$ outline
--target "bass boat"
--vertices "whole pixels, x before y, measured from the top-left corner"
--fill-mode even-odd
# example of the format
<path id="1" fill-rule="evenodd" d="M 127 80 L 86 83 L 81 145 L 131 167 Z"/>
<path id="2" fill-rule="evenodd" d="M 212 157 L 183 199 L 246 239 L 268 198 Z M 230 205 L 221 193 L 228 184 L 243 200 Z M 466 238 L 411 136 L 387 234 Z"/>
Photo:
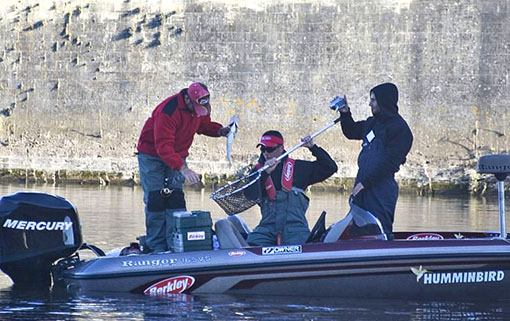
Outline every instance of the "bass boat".
<path id="1" fill-rule="evenodd" d="M 244 239 L 249 230 L 237 214 L 215 222 L 213 236 L 211 227 L 208 231 L 186 232 L 188 238 L 206 240 L 217 238 L 218 245 L 211 249 L 181 248 L 179 252 L 142 254 L 136 242 L 116 255 L 105 255 L 101 249 L 83 243 L 76 209 L 70 202 L 57 196 L 39 193 L 18 193 L 2 197 L 0 201 L 0 267 L 16 284 L 64 287 L 71 292 L 124 292 L 160 296 L 179 294 L 205 294 L 209 293 L 374 298 L 476 300 L 510 299 L 510 241 L 505 229 L 504 196 L 503 182 L 510 172 L 510 155 L 490 155 L 479 158 L 478 173 L 495 174 L 498 181 L 500 232 L 396 232 L 392 241 L 387 241 L 377 217 L 353 204 L 347 216 L 327 229 L 324 225 L 324 213 L 315 225 L 308 242 L 294 245 L 249 246 Z M 84 249 L 92 250 L 97 256 L 91 259 L 81 259 Z"/>

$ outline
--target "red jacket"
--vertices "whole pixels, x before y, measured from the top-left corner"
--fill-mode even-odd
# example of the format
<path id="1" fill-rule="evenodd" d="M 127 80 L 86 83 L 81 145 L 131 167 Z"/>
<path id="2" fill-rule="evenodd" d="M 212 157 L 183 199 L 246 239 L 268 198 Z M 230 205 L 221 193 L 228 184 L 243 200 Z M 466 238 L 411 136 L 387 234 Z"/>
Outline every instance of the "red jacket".
<path id="1" fill-rule="evenodd" d="M 160 157 L 172 170 L 179 170 L 183 164 L 182 158 L 189 156 L 189 149 L 193 141 L 195 133 L 202 134 L 213 137 L 219 137 L 219 131 L 222 127 L 220 123 L 212 122 L 209 115 L 200 117 L 188 110 L 185 104 L 183 96 L 187 89 L 183 89 L 180 93 L 174 95 L 167 98 L 158 105 L 153 111 L 151 116 L 146 121 L 139 138 L 137 146 L 138 151 L 149 155 Z"/>

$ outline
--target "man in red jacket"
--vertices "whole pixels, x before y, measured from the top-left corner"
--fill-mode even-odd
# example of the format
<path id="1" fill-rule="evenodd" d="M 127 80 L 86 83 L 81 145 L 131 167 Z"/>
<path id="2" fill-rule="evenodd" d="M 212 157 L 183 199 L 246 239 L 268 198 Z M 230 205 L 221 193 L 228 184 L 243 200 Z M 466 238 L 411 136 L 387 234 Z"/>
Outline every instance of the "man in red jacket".
<path id="1" fill-rule="evenodd" d="M 187 167 L 186 158 L 189 154 L 189 149 L 196 133 L 214 137 L 226 136 L 231 129 L 211 121 L 210 114 L 211 110 L 209 91 L 204 84 L 196 82 L 178 93 L 167 98 L 158 105 L 145 123 L 139 138 L 137 147 L 140 179 L 144 192 L 144 198 L 146 218 L 146 244 L 153 252 L 161 252 L 173 249 L 173 213 L 177 211 L 185 211 L 186 207 L 184 195 L 182 188 L 186 179 L 191 185 L 199 182 L 200 178 L 194 171 Z"/>

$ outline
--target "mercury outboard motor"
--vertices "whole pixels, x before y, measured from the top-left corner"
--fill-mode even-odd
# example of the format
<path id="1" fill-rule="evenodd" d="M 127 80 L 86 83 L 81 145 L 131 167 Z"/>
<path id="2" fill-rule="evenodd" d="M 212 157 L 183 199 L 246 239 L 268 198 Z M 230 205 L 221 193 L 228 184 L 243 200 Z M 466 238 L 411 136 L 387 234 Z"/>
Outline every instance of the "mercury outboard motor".
<path id="1" fill-rule="evenodd" d="M 78 250 L 82 243 L 81 227 L 76 209 L 73 204 L 61 197 L 42 193 L 19 192 L 14 194 L 3 196 L 0 200 L 0 269 L 10 277 L 16 286 L 47 287 L 51 285 L 51 266 L 58 259 L 68 257 Z"/>

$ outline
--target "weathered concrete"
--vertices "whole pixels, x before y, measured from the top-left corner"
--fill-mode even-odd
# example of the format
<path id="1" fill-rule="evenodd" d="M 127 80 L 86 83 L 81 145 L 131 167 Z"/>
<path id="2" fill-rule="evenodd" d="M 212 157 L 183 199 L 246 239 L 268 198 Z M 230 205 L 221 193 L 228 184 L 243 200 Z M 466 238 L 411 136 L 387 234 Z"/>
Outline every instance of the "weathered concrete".
<path id="1" fill-rule="evenodd" d="M 396 82 L 401 92 L 399 107 L 414 132 L 415 142 L 408 161 L 399 174 L 402 182 L 426 192 L 431 189 L 476 187 L 478 177 L 473 171 L 476 157 L 483 154 L 509 152 L 508 113 L 510 102 L 510 35 L 509 0 L 459 0 L 379 0 L 279 1 L 273 0 L 231 1 L 204 1 L 80 0 L 56 1 L 2 0 L 0 7 L 0 166 L 4 175 L 38 173 L 50 180 L 61 172 L 89 173 L 136 181 L 137 166 L 134 154 L 137 137 L 145 119 L 158 102 L 195 80 L 206 82 L 212 91 L 213 118 L 225 124 L 234 112 L 241 118 L 241 130 L 233 152 L 234 165 L 229 168 L 225 156 L 225 140 L 197 137 L 189 159 L 192 168 L 202 173 L 231 175 L 254 159 L 256 138 L 269 128 L 281 129 L 291 146 L 301 137 L 323 126 L 335 116 L 327 110 L 328 101 L 337 94 L 346 94 L 357 120 L 369 116 L 368 90 L 376 84 L 387 81 Z M 359 143 L 347 141 L 336 127 L 316 140 L 336 158 L 340 168 L 337 183 L 355 175 Z M 298 151 L 296 157 L 308 155 Z"/>

